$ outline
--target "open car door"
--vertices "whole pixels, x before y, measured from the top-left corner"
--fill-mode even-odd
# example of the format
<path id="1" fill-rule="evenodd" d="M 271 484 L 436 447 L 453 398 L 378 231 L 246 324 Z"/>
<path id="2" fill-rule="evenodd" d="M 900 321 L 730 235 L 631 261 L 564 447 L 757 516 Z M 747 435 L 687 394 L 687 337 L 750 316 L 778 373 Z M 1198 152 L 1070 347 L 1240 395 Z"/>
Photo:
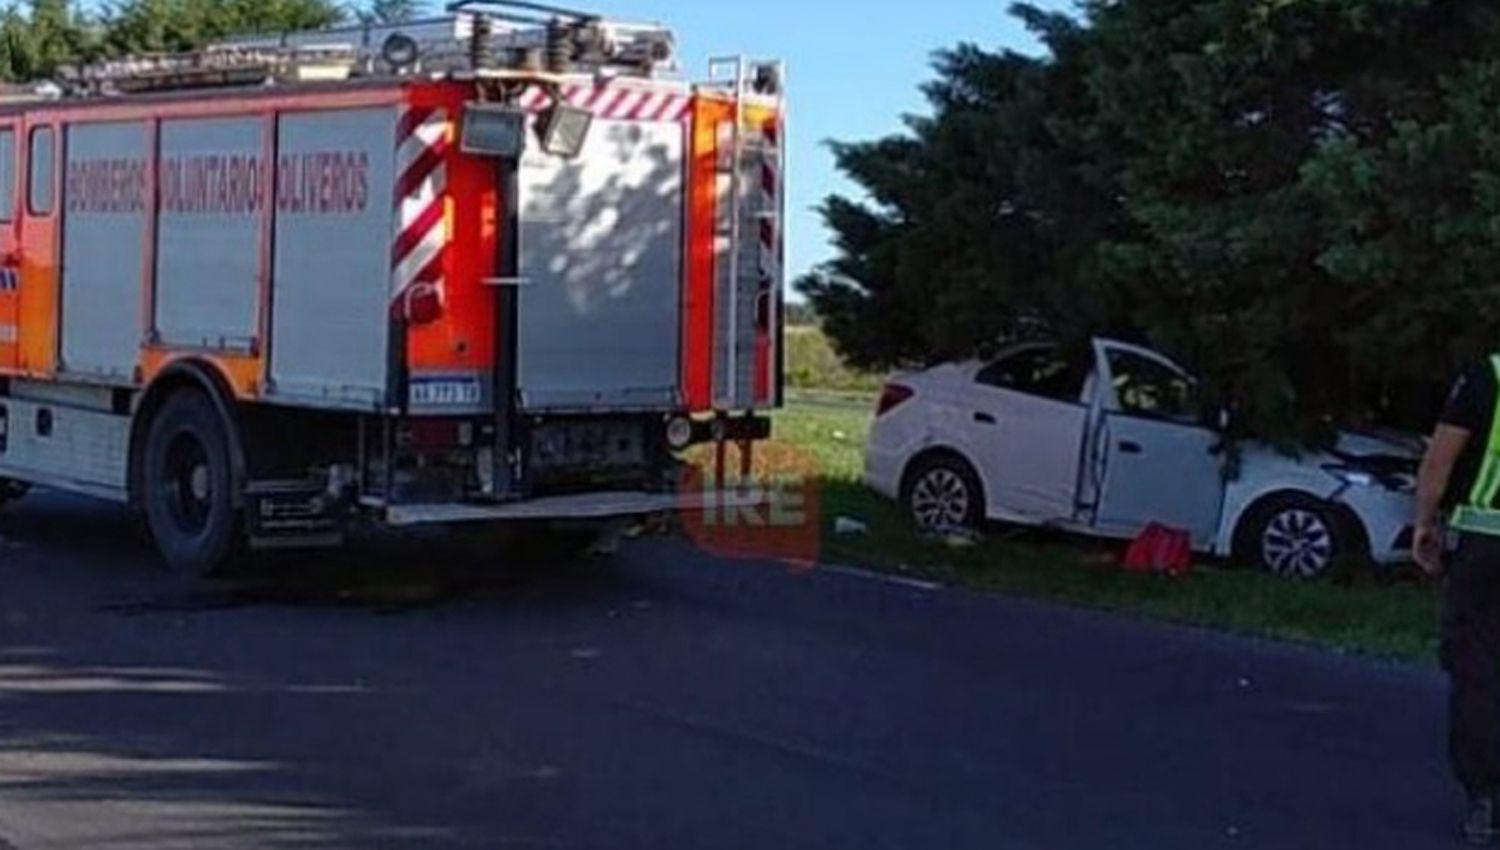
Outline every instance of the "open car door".
<path id="1" fill-rule="evenodd" d="M 1099 488 L 1095 525 L 1101 533 L 1123 537 L 1134 536 L 1152 522 L 1190 532 L 1195 549 L 1209 549 L 1217 533 L 1225 490 L 1221 435 L 1201 424 L 1196 381 L 1173 363 L 1150 351 L 1119 343 L 1104 341 L 1097 343 L 1103 410 L 1095 440 Z"/>
<path id="2" fill-rule="evenodd" d="M 1077 514 L 1078 483 L 1091 410 L 1082 397 L 1090 365 L 1086 352 L 1074 358 L 1050 345 L 1030 345 L 1015 349 L 980 369 L 968 394 L 972 407 L 963 426 L 970 429 L 970 445 L 979 446 L 992 516 L 1041 523 L 1072 522 Z"/>

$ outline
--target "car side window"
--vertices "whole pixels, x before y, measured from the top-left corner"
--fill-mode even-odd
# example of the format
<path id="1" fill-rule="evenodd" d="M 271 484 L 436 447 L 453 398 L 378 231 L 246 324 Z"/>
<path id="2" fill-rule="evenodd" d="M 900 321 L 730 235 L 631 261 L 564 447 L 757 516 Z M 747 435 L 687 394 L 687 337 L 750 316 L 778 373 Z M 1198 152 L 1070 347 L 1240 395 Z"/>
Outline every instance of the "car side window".
<path id="1" fill-rule="evenodd" d="M 1068 360 L 1059 350 L 1052 348 L 1030 348 L 1011 354 L 984 367 L 976 377 L 976 381 L 983 385 L 1071 403 L 1079 403 L 1089 370 L 1088 360 Z"/>
<path id="2" fill-rule="evenodd" d="M 1158 360 L 1127 351 L 1112 350 L 1107 353 L 1116 397 L 1121 412 L 1129 414 L 1198 425 L 1199 411 L 1196 384 L 1188 377 Z"/>

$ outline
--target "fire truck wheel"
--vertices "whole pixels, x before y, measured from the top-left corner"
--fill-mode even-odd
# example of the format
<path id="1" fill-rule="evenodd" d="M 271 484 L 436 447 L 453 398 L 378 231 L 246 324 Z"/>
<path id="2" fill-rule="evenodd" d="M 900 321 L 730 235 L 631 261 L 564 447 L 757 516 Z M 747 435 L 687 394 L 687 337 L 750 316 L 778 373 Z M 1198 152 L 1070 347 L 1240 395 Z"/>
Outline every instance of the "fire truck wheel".
<path id="1" fill-rule="evenodd" d="M 30 485 L 11 479 L 0 479 L 0 506 L 7 505 L 24 497 L 30 491 Z"/>
<path id="2" fill-rule="evenodd" d="M 162 556 L 173 571 L 188 576 L 207 576 L 224 566 L 238 543 L 238 520 L 232 498 L 233 481 L 226 428 L 211 400 L 199 391 L 179 391 L 167 400 L 150 425 L 142 462 L 143 500 L 148 526 Z"/>

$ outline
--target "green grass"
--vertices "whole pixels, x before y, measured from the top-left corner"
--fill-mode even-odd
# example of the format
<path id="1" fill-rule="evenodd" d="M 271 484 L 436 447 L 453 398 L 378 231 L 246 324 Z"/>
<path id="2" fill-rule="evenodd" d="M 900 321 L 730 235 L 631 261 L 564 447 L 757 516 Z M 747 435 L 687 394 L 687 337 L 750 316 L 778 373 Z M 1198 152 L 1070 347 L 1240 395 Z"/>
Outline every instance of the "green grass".
<path id="1" fill-rule="evenodd" d="M 785 343 L 787 347 L 787 381 L 789 386 L 801 390 L 872 392 L 880 387 L 883 380 L 882 376 L 856 370 L 849 367 L 833 348 L 831 342 L 821 329 L 815 326 L 793 326 L 786 329 Z"/>
<path id="2" fill-rule="evenodd" d="M 777 418 L 776 437 L 813 454 L 820 470 L 825 528 L 823 558 L 828 562 L 860 566 L 972 587 L 1254 635 L 1320 645 L 1347 652 L 1429 663 L 1435 658 L 1438 603 L 1434 589 L 1418 582 L 1382 580 L 1354 569 L 1320 582 L 1298 583 L 1211 563 L 1202 565 L 1191 577 L 1176 580 L 1125 574 L 1117 568 L 1121 547 L 1043 532 L 993 529 L 976 545 L 960 547 L 919 534 L 896 505 L 874 494 L 860 483 L 863 450 L 874 400 L 845 393 L 795 393 L 789 407 Z M 867 523 L 869 534 L 837 537 L 832 527 L 840 516 Z"/>

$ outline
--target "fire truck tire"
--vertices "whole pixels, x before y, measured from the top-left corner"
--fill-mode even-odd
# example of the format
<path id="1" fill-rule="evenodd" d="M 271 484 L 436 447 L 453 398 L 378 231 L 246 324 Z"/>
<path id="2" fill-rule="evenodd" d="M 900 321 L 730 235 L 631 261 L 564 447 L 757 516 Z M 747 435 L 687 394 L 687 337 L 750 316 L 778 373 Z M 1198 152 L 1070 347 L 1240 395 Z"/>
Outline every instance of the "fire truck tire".
<path id="1" fill-rule="evenodd" d="M 177 574 L 194 577 L 210 575 L 227 564 L 239 544 L 239 521 L 233 499 L 234 484 L 226 425 L 211 400 L 199 390 L 179 390 L 167 399 L 150 424 L 142 458 L 143 507 L 151 534 L 168 567 Z"/>
<path id="2" fill-rule="evenodd" d="M 0 478 L 0 506 L 5 506 L 24 497 L 30 491 L 30 485 L 17 480 Z"/>

